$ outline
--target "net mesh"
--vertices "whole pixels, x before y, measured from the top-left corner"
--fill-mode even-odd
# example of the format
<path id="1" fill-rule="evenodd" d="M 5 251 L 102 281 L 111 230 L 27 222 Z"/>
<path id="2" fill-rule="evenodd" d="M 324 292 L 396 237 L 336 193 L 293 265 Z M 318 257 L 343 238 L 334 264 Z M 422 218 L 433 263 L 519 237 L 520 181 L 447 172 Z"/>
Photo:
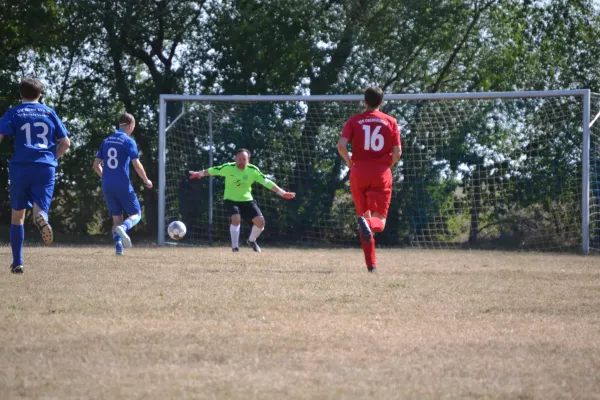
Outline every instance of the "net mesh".
<path id="1" fill-rule="evenodd" d="M 597 252 L 600 251 L 600 119 L 599 115 L 600 111 L 600 94 L 592 94 L 590 107 L 591 109 L 591 121 L 592 123 L 590 131 L 590 226 L 589 230 L 590 234 L 590 250 Z"/>
<path id="2" fill-rule="evenodd" d="M 434 101 L 386 101 L 382 110 L 397 119 L 401 132 L 403 154 L 400 162 L 392 168 L 394 183 L 392 200 L 385 231 L 377 235 L 377 245 L 434 248 L 476 247 L 483 248 L 513 248 L 535 250 L 573 250 L 581 247 L 582 102 L 580 97 L 564 97 Z M 257 184 L 252 191 L 266 219 L 266 227 L 260 242 L 282 245 L 345 246 L 358 244 L 358 229 L 348 181 L 348 170 L 336 151 L 336 144 L 346 120 L 363 109 L 360 102 L 329 101 L 323 102 L 219 102 L 189 102 L 168 102 L 171 125 L 166 133 L 166 223 L 181 219 L 189 229 L 185 241 L 192 243 L 229 243 L 229 216 L 223 206 L 224 181 L 218 177 L 189 181 L 187 171 L 208 168 L 210 143 L 209 126 L 212 122 L 212 154 L 215 166 L 233 160 L 234 149 L 244 147 L 252 151 L 251 162 L 281 187 L 297 193 L 297 199 L 286 201 Z M 213 184 L 213 225 L 209 224 L 209 187 Z M 596 152 L 600 131 L 595 127 L 592 154 Z M 600 183 L 595 169 L 592 186 L 600 195 Z M 600 207 L 597 201 L 592 201 L 594 221 L 598 219 Z M 250 233 L 249 225 L 242 224 L 242 239 Z M 600 226 L 592 221 L 593 232 L 600 231 Z M 182 109 L 186 111 L 178 120 L 174 119 Z M 600 234 L 596 234 L 596 247 L 600 246 Z"/>

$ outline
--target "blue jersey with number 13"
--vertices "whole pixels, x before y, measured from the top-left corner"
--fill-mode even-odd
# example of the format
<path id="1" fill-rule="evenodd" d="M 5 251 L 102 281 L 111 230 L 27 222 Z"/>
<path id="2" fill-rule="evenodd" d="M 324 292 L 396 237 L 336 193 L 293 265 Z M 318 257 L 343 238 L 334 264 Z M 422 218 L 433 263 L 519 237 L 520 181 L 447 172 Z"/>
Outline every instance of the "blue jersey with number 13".
<path id="1" fill-rule="evenodd" d="M 39 163 L 57 166 L 56 153 L 56 141 L 68 136 L 68 132 L 54 111 L 50 108 L 37 102 L 25 102 L 8 110 L 0 120 L 0 134 L 14 137 L 14 153 L 10 161 L 11 165 L 22 163 Z"/>
<path id="2" fill-rule="evenodd" d="M 104 165 L 102 179 L 103 187 L 108 188 L 126 188 L 130 186 L 129 163 L 133 160 L 139 158 L 137 146 L 134 140 L 128 136 L 123 130 L 119 130 L 104 140 L 95 158 L 103 159 Z"/>

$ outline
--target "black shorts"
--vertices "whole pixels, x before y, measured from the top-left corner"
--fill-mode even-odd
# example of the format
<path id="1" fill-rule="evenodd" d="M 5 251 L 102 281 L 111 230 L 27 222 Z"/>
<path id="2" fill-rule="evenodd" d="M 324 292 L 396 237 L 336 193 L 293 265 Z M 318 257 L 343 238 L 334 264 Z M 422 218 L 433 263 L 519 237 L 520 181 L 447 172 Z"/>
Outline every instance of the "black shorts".
<path id="1" fill-rule="evenodd" d="M 257 204 L 255 200 L 248 201 L 242 202 L 237 202 L 229 200 L 224 200 L 225 210 L 231 215 L 240 214 L 242 219 L 247 222 L 251 222 L 253 218 L 263 215 Z"/>

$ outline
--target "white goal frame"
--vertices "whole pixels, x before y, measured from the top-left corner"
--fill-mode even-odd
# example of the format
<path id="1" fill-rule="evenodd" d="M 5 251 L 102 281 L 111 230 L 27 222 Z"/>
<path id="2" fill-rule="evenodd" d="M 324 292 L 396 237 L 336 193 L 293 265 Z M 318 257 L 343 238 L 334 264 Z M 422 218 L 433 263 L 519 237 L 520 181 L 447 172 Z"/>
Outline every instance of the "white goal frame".
<path id="1" fill-rule="evenodd" d="M 589 231 L 590 215 L 590 126 L 590 107 L 591 93 L 590 89 L 571 90 L 529 91 L 501 92 L 459 93 L 407 94 L 385 94 L 385 101 L 444 101 L 448 100 L 520 98 L 563 97 L 569 96 L 582 98 L 582 126 L 583 130 L 582 147 L 582 196 L 581 200 L 582 210 L 582 246 L 581 250 L 584 255 L 588 254 L 590 243 Z M 291 95 L 191 95 L 161 94 L 159 102 L 159 130 L 158 153 L 159 166 L 158 187 L 159 192 L 158 211 L 158 246 L 164 246 L 166 242 L 165 200 L 166 180 L 166 134 L 178 119 L 185 115 L 186 110 L 183 106 L 181 113 L 167 126 L 167 102 L 198 101 L 223 102 L 228 101 L 259 102 L 280 102 L 291 101 L 312 102 L 319 101 L 360 102 L 364 99 L 362 95 L 315 95 L 311 96 Z M 209 231 L 212 231 L 212 216 L 213 188 L 211 177 L 209 188 Z M 209 113 L 208 128 L 210 145 L 209 150 L 209 167 L 212 166 L 212 119 Z"/>

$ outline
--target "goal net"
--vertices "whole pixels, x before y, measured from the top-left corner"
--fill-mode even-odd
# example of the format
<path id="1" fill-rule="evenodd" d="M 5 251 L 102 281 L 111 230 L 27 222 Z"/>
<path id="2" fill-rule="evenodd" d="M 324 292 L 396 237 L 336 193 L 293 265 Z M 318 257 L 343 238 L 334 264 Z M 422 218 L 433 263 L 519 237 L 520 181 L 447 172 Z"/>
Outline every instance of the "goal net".
<path id="1" fill-rule="evenodd" d="M 600 247 L 600 225 L 593 220 L 600 218 L 600 203 L 594 200 L 594 187 L 600 197 L 600 185 L 595 165 L 584 167 L 586 137 L 589 133 L 589 90 L 574 91 L 417 95 L 387 95 L 381 110 L 398 119 L 403 151 L 401 160 L 393 169 L 393 195 L 385 231 L 376 235 L 378 245 L 430 248 L 504 248 L 538 250 L 588 250 L 588 240 Z M 189 230 L 184 242 L 195 244 L 229 244 L 229 216 L 223 206 L 224 178 L 188 179 L 188 172 L 232 161 L 236 148 L 248 148 L 252 153 L 251 162 L 281 187 L 297 193 L 296 200 L 286 201 L 257 184 L 252 191 L 266 219 L 266 227 L 260 242 L 281 245 L 339 246 L 358 245 L 358 229 L 348 181 L 348 170 L 335 148 L 345 122 L 350 116 L 363 110 L 362 96 L 196 96 L 162 95 L 161 100 L 159 245 L 169 241 L 165 227 L 171 221 L 182 220 Z M 593 128 L 591 155 L 600 152 L 597 128 Z M 249 225 L 243 223 L 241 240 L 249 234 Z M 591 201 L 588 206 L 588 186 L 583 182 L 591 182 Z"/>
<path id="2" fill-rule="evenodd" d="M 600 94 L 591 94 L 591 101 L 590 144 L 590 165 L 589 169 L 590 173 L 590 192 L 589 241 L 589 249 L 599 253 L 600 249 Z"/>

